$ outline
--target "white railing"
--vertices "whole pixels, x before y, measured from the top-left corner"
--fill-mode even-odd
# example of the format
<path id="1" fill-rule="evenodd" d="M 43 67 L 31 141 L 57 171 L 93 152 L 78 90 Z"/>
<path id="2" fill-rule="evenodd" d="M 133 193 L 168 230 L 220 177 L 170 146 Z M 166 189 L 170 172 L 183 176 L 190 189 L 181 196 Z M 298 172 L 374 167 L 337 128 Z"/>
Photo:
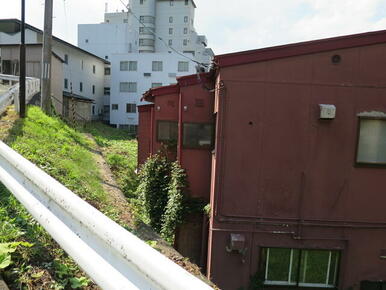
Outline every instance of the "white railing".
<path id="1" fill-rule="evenodd" d="M 14 101 L 16 111 L 19 112 L 19 76 L 8 75 L 0 74 L 0 80 L 5 80 L 11 82 L 18 82 L 13 86 L 5 93 L 0 96 L 0 113 L 3 113 L 6 107 Z M 40 79 L 27 77 L 26 80 L 26 103 L 28 103 L 34 95 L 36 95 L 40 90 Z"/>
<path id="2" fill-rule="evenodd" d="M 211 287 L 192 275 L 176 264 L 108 218 L 30 162 L 14 151 L 5 144 L 0 141 L 0 180 L 26 208 L 29 212 L 90 277 L 97 284 L 104 289 L 182 289 L 187 290 L 212 289 Z"/>

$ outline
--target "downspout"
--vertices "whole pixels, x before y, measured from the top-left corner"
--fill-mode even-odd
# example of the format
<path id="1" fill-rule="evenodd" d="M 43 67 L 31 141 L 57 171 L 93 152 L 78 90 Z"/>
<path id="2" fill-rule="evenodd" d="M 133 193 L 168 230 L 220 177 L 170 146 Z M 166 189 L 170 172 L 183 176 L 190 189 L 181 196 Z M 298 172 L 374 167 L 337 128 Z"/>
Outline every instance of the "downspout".
<path id="1" fill-rule="evenodd" d="M 150 156 L 154 155 L 153 154 L 154 138 L 155 138 L 154 133 L 154 104 L 151 108 L 150 112 L 151 116 L 150 125 L 150 131 L 151 135 L 150 140 Z"/>
<path id="2" fill-rule="evenodd" d="M 179 104 L 178 123 L 178 138 L 177 155 L 177 159 L 180 165 L 182 165 L 182 141 L 183 141 L 182 137 L 183 131 L 182 116 L 183 108 L 182 101 L 183 97 L 181 91 L 179 93 Z"/>

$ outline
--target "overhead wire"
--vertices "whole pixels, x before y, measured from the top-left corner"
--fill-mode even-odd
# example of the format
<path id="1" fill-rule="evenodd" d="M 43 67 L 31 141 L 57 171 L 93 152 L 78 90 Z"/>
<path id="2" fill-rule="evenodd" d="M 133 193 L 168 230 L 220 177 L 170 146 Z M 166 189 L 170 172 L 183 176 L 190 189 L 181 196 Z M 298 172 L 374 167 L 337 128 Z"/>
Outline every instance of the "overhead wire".
<path id="1" fill-rule="evenodd" d="M 124 0 L 120 0 L 121 4 L 127 9 L 128 9 L 128 12 L 133 15 L 136 20 L 145 28 L 146 28 L 148 32 L 149 32 L 159 39 L 164 45 L 172 50 L 179 55 L 197 64 L 206 68 L 210 67 L 209 66 L 208 64 L 202 63 L 192 58 L 191 58 L 180 52 L 167 43 L 163 38 L 158 35 L 149 27 L 142 21 L 138 17 L 131 9 L 129 6 L 129 4 L 126 5 L 123 1 Z"/>

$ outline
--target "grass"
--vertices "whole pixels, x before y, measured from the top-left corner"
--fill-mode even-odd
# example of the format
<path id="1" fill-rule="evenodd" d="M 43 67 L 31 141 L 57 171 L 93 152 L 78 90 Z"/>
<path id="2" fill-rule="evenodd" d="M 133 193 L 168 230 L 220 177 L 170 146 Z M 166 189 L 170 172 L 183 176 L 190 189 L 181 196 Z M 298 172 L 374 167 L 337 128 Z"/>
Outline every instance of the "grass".
<path id="1" fill-rule="evenodd" d="M 24 120 L 17 120 L 7 134 L 2 133 L 8 145 L 52 176 L 87 201 L 103 210 L 106 197 L 101 184 L 98 169 L 92 155 L 93 143 L 81 133 L 71 128 L 58 118 L 47 117 L 38 107 L 30 107 Z M 35 221 L 9 192 L 1 185 L 0 190 L 0 243 L 23 241 L 33 244 L 31 248 L 20 247 L 12 256 L 13 264 L 5 269 L 2 274 L 11 289 L 69 289 L 73 288 L 92 289 L 97 288 L 84 275 L 76 265 L 52 239 L 39 224 Z"/>
<path id="2" fill-rule="evenodd" d="M 128 131 L 124 130 L 115 129 L 102 123 L 87 123 L 81 130 L 92 135 L 101 149 L 105 159 L 113 173 L 119 186 L 128 199 L 135 197 L 134 193 L 137 187 L 137 177 L 135 173 L 137 165 L 137 140 L 129 136 Z"/>

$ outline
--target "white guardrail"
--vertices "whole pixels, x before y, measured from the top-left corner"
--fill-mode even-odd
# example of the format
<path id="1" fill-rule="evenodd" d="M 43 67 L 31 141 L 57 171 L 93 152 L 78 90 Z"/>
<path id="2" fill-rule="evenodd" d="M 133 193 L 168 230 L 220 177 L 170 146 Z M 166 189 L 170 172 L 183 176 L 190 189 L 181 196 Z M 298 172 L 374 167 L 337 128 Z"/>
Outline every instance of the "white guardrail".
<path id="1" fill-rule="evenodd" d="M 20 112 L 19 99 L 19 83 L 18 83 L 13 86 L 6 92 L 0 96 L 0 113 L 3 113 L 7 106 L 11 104 L 14 100 L 16 112 Z M 30 101 L 32 97 L 40 91 L 40 79 L 27 77 L 26 80 L 26 104 Z M 12 82 L 19 82 L 19 77 L 19 76 L 0 74 L 0 80 L 4 80 Z"/>
<path id="2" fill-rule="evenodd" d="M 0 180 L 26 208 L 29 212 L 90 277 L 97 284 L 103 289 L 174 289 L 195 290 L 212 288 L 199 279 L 195 277 L 123 228 L 77 196 L 64 186 L 17 153 L 5 144 L 0 141 Z"/>

